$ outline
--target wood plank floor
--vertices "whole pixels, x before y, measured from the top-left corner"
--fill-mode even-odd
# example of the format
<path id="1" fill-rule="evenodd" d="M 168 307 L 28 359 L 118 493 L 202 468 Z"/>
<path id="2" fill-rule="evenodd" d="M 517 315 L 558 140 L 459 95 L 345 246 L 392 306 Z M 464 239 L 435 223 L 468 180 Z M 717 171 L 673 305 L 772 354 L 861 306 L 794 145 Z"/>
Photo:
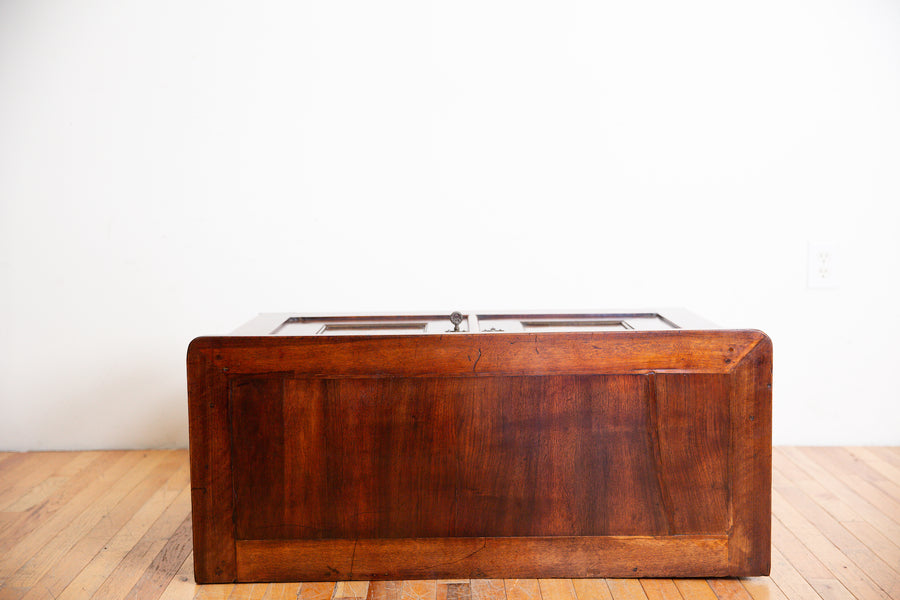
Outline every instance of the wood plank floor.
<path id="1" fill-rule="evenodd" d="M 477 580 L 311 583 L 196 586 L 192 573 L 189 473 L 187 451 L 151 451 L 0 453 L 0 600 L 112 598 L 157 599 L 448 600 L 683 600 L 900 599 L 900 447 L 802 448 L 775 448 L 773 483 L 773 563 L 771 577 L 698 580 L 647 579 L 631 580 Z"/>

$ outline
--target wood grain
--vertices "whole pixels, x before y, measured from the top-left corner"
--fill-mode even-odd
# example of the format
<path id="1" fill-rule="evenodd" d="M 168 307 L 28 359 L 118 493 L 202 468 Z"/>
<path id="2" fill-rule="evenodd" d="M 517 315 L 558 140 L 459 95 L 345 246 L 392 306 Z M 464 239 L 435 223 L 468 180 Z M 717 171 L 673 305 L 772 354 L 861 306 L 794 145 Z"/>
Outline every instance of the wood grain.
<path id="1" fill-rule="evenodd" d="M 607 582 L 612 596 L 614 600 L 647 600 L 646 594 L 639 580 L 631 579 L 608 579 Z"/>
<path id="2" fill-rule="evenodd" d="M 102 492 L 108 483 L 123 474 L 139 459 L 135 456 L 121 452 L 111 453 L 95 454 L 92 461 L 75 477 L 71 477 L 65 485 L 45 503 L 39 506 L 35 510 L 22 513 L 22 518 L 10 522 L 0 539 L 0 572 L 9 573 L 22 566 L 32 554 L 45 545 L 58 529 L 76 515 L 98 495 Z"/>
<path id="3" fill-rule="evenodd" d="M 771 581 L 789 598 L 795 598 L 803 600 L 819 600 L 819 596 L 807 580 L 781 552 L 778 545 L 778 536 L 773 529 L 773 539 L 776 545 L 772 551 L 772 558 L 773 562 L 770 577 Z"/>
<path id="4" fill-rule="evenodd" d="M 728 462 L 732 430 L 730 416 L 731 382 L 718 375 L 680 373 L 676 374 L 652 374 L 651 383 L 654 387 L 649 408 L 648 429 L 655 444 L 656 471 L 667 516 L 669 534 L 696 533 L 717 533 L 729 530 L 731 526 L 731 509 L 729 502 Z"/>
<path id="5" fill-rule="evenodd" d="M 630 373 L 638 369 L 646 372 L 667 370 L 722 373 L 730 372 L 751 349 L 767 338 L 760 331 L 670 331 L 595 333 L 534 333 L 468 336 L 441 335 L 433 336 L 219 337 L 204 337 L 193 340 L 188 350 L 189 362 L 205 355 L 215 368 L 234 374 L 274 373 L 291 372 L 298 376 L 361 377 L 374 375 L 400 377 L 431 376 L 438 364 L 442 374 L 449 376 L 479 374 L 528 375 L 561 373 L 570 374 L 593 374 L 600 364 L 606 374 Z"/>
<path id="6" fill-rule="evenodd" d="M 47 452 L 35 457 L 34 464 L 29 465 L 27 461 L 17 469 L 8 474 L 3 480 L 12 482 L 0 491 L 0 511 L 15 511 L 22 510 L 22 506 L 16 507 L 15 503 L 35 490 L 46 486 L 45 481 L 64 481 L 65 478 L 55 478 L 56 471 L 66 463 L 74 459 L 74 454 L 65 452 Z M 34 504 L 26 504 L 30 506 Z"/>
<path id="7" fill-rule="evenodd" d="M 199 588 L 195 596 L 195 600 L 230 600 L 232 594 L 237 586 L 233 584 L 222 584 L 220 585 L 206 585 Z"/>
<path id="8" fill-rule="evenodd" d="M 886 492 L 877 485 L 886 482 L 880 473 L 864 464 L 841 448 L 826 447 L 821 454 L 817 454 L 814 460 L 818 460 L 821 466 L 823 460 L 844 472 L 843 480 L 853 488 L 855 492 L 892 519 L 896 524 L 900 525 L 900 501 L 891 496 L 891 492 Z M 865 465 L 865 469 L 859 467 L 860 464 Z"/>
<path id="9" fill-rule="evenodd" d="M 576 594 L 577 600 L 612 600 L 612 596 L 606 581 L 602 579 L 575 579 L 572 580 Z"/>
<path id="10" fill-rule="evenodd" d="M 771 577 L 754 577 L 752 578 L 745 578 L 741 579 L 741 583 L 754 600 L 787 600 L 787 596 L 774 582 Z M 774 560 L 773 558 L 773 570 L 775 569 Z"/>
<path id="11" fill-rule="evenodd" d="M 177 471 L 162 484 L 155 489 L 151 497 L 116 532 L 112 537 L 104 541 L 101 549 L 91 556 L 88 562 L 63 590 L 58 596 L 58 600 L 74 599 L 90 596 L 108 579 L 117 567 L 133 549 L 162 514 L 184 490 L 188 484 L 188 472 L 183 451 L 180 456 L 182 461 Z"/>
<path id="12" fill-rule="evenodd" d="M 401 588 L 401 600 L 436 600 L 437 587 L 435 581 L 417 580 L 409 580 L 403 582 Z"/>
<path id="13" fill-rule="evenodd" d="M 0 562 L 0 572 L 12 574 L 13 581 L 7 581 L 4 587 L 8 589 L 22 585 L 27 586 L 31 584 L 33 575 L 30 567 L 18 573 L 36 555 L 50 551 L 56 552 L 60 547 L 48 543 L 61 533 L 65 533 L 64 544 L 76 533 L 72 528 L 78 517 L 87 510 L 117 482 L 124 477 L 127 483 L 136 476 L 127 474 L 143 457 L 134 453 L 110 453 L 92 464 L 87 477 L 74 479 L 58 497 L 65 498 L 64 503 L 52 502 L 30 516 L 35 517 L 22 523 L 19 531 L 5 531 L 0 546 L 7 546 Z M 50 518 L 38 520 L 38 515 Z M 40 560 L 31 564 L 46 564 Z"/>
<path id="14" fill-rule="evenodd" d="M 673 561 L 678 561 L 690 575 L 727 574 L 727 536 L 682 536 L 658 537 L 614 536 L 584 537 L 365 539 L 349 540 L 237 540 L 238 579 L 245 581 L 288 581 L 299 575 L 304 580 L 339 579 L 377 579 L 423 577 L 431 579 L 447 578 L 460 573 L 471 573 L 481 578 L 499 574 L 531 575 L 538 573 L 561 577 L 574 572 L 583 577 L 596 577 L 599 572 L 631 577 L 654 577 L 664 573 Z"/>
<path id="15" fill-rule="evenodd" d="M 677 406 L 649 407 L 647 376 L 549 377 L 316 380 L 274 379 L 237 383 L 232 390 L 237 539 L 338 539 L 407 537 L 630 535 L 724 533 L 728 527 L 726 476 L 728 389 L 715 381 L 676 399 Z M 675 518 L 664 511 L 660 484 L 677 504 Z M 661 442 L 647 432 L 661 432 L 663 465 L 653 462 Z M 422 426 L 401 428 L 403 421 Z M 657 425 L 650 417 L 665 417 Z M 293 435 L 285 439 L 285 426 Z"/>
<path id="16" fill-rule="evenodd" d="M 813 459 L 819 449 L 797 448 L 782 448 L 778 450 L 785 460 L 791 461 L 802 469 L 823 486 L 827 487 L 828 492 L 860 516 L 867 522 L 892 540 L 900 540 L 900 526 L 894 519 L 872 503 L 861 493 L 839 476 L 841 471 L 829 468 L 826 460 L 824 465 Z"/>
<path id="17" fill-rule="evenodd" d="M 706 560 L 707 575 L 760 575 L 769 570 L 768 490 L 771 461 L 771 343 L 757 331 L 646 331 L 614 333 L 539 333 L 494 335 L 245 337 L 197 338 L 189 349 L 189 390 L 196 577 L 200 582 L 253 581 L 266 553 L 279 557 L 278 579 L 316 578 L 481 577 L 497 573 L 489 552 L 468 548 L 473 557 L 431 568 L 414 540 L 611 538 L 618 537 L 727 536 L 730 567 L 725 573 L 715 560 Z M 555 558 L 534 562 L 552 569 L 515 571 L 530 576 L 627 575 L 622 558 L 571 554 L 571 544 L 559 550 L 580 561 L 567 573 Z M 365 540 L 407 540 L 392 550 L 395 561 L 409 556 L 415 568 L 397 562 L 395 570 L 367 555 Z M 660 575 L 702 574 L 681 555 L 670 553 L 668 571 L 655 562 L 652 573 Z M 291 562 L 283 553 L 320 541 L 318 556 Z M 505 547 L 515 560 L 515 547 L 491 542 L 494 553 Z M 293 576 L 284 570 L 289 563 L 297 565 Z"/>
<path id="18" fill-rule="evenodd" d="M 191 540 L 190 531 L 191 523 L 190 516 L 187 516 L 181 524 L 169 538 L 141 575 L 141 576 L 125 597 L 126 599 L 137 600 L 159 596 L 165 589 L 171 578 L 171 573 L 181 565 L 190 553 Z"/>
<path id="19" fill-rule="evenodd" d="M 234 507 L 228 410 L 227 383 L 224 369 L 213 364 L 213 356 L 209 353 L 195 352 L 193 343 L 188 351 L 187 365 L 188 373 L 188 408 L 190 439 L 190 457 L 193 548 L 196 581 L 205 583 L 233 581 L 235 577 L 234 530 L 233 517 Z"/>
<path id="20" fill-rule="evenodd" d="M 452 580 L 448 581 L 438 581 L 436 587 L 436 600 L 470 600 L 472 599 L 470 582 L 463 580 Z"/>
<path id="21" fill-rule="evenodd" d="M 682 600 L 682 595 L 671 579 L 641 579 L 641 585 L 648 599 L 649 600 Z"/>
<path id="22" fill-rule="evenodd" d="M 878 587 L 892 597 L 900 597 L 900 562 L 887 563 L 883 560 L 847 529 L 824 510 L 818 506 L 801 490 L 791 487 L 785 487 L 778 492 L 793 508 L 813 525 L 846 557 L 855 563 L 856 567 L 865 568 L 866 573 Z"/>
<path id="23" fill-rule="evenodd" d="M 681 594 L 683 598 L 691 600 L 715 600 L 716 596 L 709 584 L 706 580 L 700 579 L 674 579 L 674 584 Z"/>
<path id="24" fill-rule="evenodd" d="M 341 581 L 336 583 L 333 595 L 333 600 L 367 599 L 369 583 L 368 581 Z"/>
<path id="25" fill-rule="evenodd" d="M 539 580 L 535 579 L 507 579 L 505 582 L 506 596 L 508 600 L 541 600 L 541 594 Z"/>
<path id="26" fill-rule="evenodd" d="M 712 579 L 707 582 L 720 600 L 752 600 L 752 597 L 746 589 L 739 581 L 731 579 Z"/>
<path id="27" fill-rule="evenodd" d="M 398 581 L 370 581 L 367 593 L 366 600 L 399 600 L 402 592 L 402 582 Z"/>
<path id="28" fill-rule="evenodd" d="M 197 584 L 193 581 L 193 558 L 190 553 L 178 570 L 174 573 L 162 594 L 160 595 L 159 600 L 192 600 L 198 588 Z"/>
<path id="29" fill-rule="evenodd" d="M 823 572 L 820 578 L 809 572 L 803 574 L 821 595 L 825 589 L 832 591 L 844 586 L 858 599 L 886 599 L 890 596 L 870 579 L 868 575 L 854 564 L 812 524 L 807 520 L 794 508 L 784 501 L 780 494 L 776 492 L 773 495 L 773 507 L 778 518 L 805 548 L 816 557 L 817 570 L 821 567 Z"/>
<path id="30" fill-rule="evenodd" d="M 326 582 L 305 582 L 301 587 L 299 600 L 330 600 L 336 587 L 336 583 Z"/>
<path id="31" fill-rule="evenodd" d="M 185 547 L 188 528 L 185 512 L 179 521 L 170 520 L 172 534 L 151 534 L 159 551 L 140 552 L 143 560 L 134 560 L 133 548 L 150 539 L 145 535 L 180 494 L 182 506 L 187 506 L 187 460 L 185 452 L 156 451 L 152 452 L 72 453 L 72 459 L 52 473 L 68 480 L 44 500 L 57 508 L 48 512 L 41 503 L 11 514 L 31 516 L 29 530 L 41 539 L 40 549 L 57 544 L 57 538 L 47 535 L 47 522 L 54 521 L 57 528 L 70 524 L 54 516 L 62 512 L 77 520 L 93 508 L 78 494 L 99 480 L 106 487 L 133 471 L 138 484 L 120 499 L 109 515 L 115 522 L 142 503 L 93 558 L 85 556 L 110 530 L 100 521 L 73 544 L 63 536 L 60 550 L 49 549 L 32 555 L 29 571 L 46 574 L 29 588 L 4 586 L 12 573 L 0 569 L 0 592 L 7 597 L 46 598 L 91 598 L 108 579 L 107 590 L 152 599 L 157 595 L 167 600 L 196 598 L 337 600 L 334 593 L 347 597 L 366 587 L 366 600 L 399 600 L 405 585 L 408 599 L 417 591 L 432 600 L 464 599 L 467 587 L 471 600 L 542 600 L 567 588 L 566 579 L 552 581 L 549 587 L 539 580 L 441 580 L 426 584 L 398 581 L 346 582 L 339 592 L 334 583 L 290 583 L 211 586 L 194 584 L 191 558 L 179 562 L 169 551 L 176 546 Z M 740 585 L 756 600 L 812 600 L 865 597 L 852 577 L 836 576 L 846 565 L 855 577 L 864 577 L 877 592 L 891 598 L 889 570 L 897 564 L 897 545 L 871 522 L 891 518 L 851 491 L 845 459 L 831 466 L 827 458 L 816 460 L 818 449 L 777 449 L 775 453 L 776 498 L 771 576 L 728 580 L 676 579 L 671 581 L 683 599 L 709 600 L 716 597 L 744 597 Z M 670 583 L 643 579 L 571 579 L 577 600 L 664 597 L 673 593 Z M 862 478 L 874 484 L 893 480 L 885 454 L 895 454 L 894 449 L 847 449 L 882 479 Z M 27 535 L 12 542 L 0 532 L 0 542 L 10 547 L 34 548 Z M 24 462 L 46 474 L 52 471 L 41 467 L 41 455 Z M 59 584 L 83 566 L 78 576 L 59 594 Z M 74 500 L 76 508 L 67 508 L 60 496 Z M 68 479 L 81 478 L 74 494 Z M 113 471 L 101 477 L 96 464 Z M 112 497 L 108 491 L 100 494 L 109 502 Z M 851 532 L 861 546 L 845 536 Z M 148 498 L 144 495 L 154 486 L 158 486 Z M 124 463 L 117 462 L 127 455 L 131 458 Z M 130 555 L 125 567 L 117 568 Z M 155 460 L 142 460 L 145 454 Z"/>
<path id="32" fill-rule="evenodd" d="M 470 579 L 470 592 L 472 600 L 506 600 L 506 589 L 504 580 L 500 579 Z"/>
<path id="33" fill-rule="evenodd" d="M 285 521 L 293 522 L 292 515 L 285 513 L 285 447 L 283 379 L 245 379 L 235 383 L 230 387 L 231 404 L 232 455 L 236 476 L 232 494 L 237 508 L 234 512 L 234 536 L 246 539 L 282 537 Z M 305 469 L 296 475 L 300 483 L 308 483 L 321 474 Z"/>
<path id="34" fill-rule="evenodd" d="M 772 342 L 765 336 L 748 353 L 732 373 L 733 380 L 731 410 L 731 444 L 729 481 L 731 485 L 732 519 L 729 543 L 730 575 L 743 576 L 766 575 L 770 573 L 771 521 L 772 420 L 771 390 L 772 386 Z"/>
<path id="35" fill-rule="evenodd" d="M 99 599 L 125 598 L 146 572 L 155 570 L 160 552 L 168 547 L 176 555 L 181 551 L 186 556 L 187 550 L 184 546 L 186 539 L 185 519 L 190 516 L 190 491 L 185 487 L 141 538 L 134 545 L 99 588 L 94 592 L 93 597 Z M 178 565 L 182 564 L 176 560 L 171 562 Z M 174 545 L 169 545 L 172 540 Z"/>
<path id="36" fill-rule="evenodd" d="M 539 584 L 540 592 L 542 600 L 576 600 L 577 596 L 571 579 L 540 579 Z"/>
<path id="37" fill-rule="evenodd" d="M 56 567 L 47 570 L 45 575 L 34 585 L 29 593 L 24 596 L 24 600 L 37 600 L 49 594 L 56 598 L 90 562 L 95 557 L 106 549 L 114 536 L 150 499 L 161 487 L 165 487 L 167 480 L 180 476 L 180 481 L 185 481 L 187 476 L 186 451 L 153 453 L 159 458 L 159 463 L 149 471 L 141 482 L 91 529 L 55 562 Z M 135 473 L 140 475 L 142 470 L 135 468 Z M 152 462 L 145 465 L 145 469 L 152 467 Z M 55 564 L 49 560 L 44 565 Z"/>
<path id="38" fill-rule="evenodd" d="M 267 585 L 261 584 L 246 584 L 252 586 L 249 596 L 249 600 L 254 600 L 258 597 L 261 600 L 296 600 L 299 596 L 300 591 L 302 584 L 294 582 L 295 583 L 272 583 Z M 234 596 L 234 591 L 229 599 L 232 600 Z"/>

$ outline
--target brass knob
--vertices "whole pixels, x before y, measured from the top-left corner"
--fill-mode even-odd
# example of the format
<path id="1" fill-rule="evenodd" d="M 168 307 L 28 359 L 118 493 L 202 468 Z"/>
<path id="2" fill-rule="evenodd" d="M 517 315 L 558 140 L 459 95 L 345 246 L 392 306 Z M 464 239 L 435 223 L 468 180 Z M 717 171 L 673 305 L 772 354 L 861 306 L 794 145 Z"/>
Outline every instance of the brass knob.
<path id="1" fill-rule="evenodd" d="M 463 315 L 459 312 L 455 311 L 451 313 L 449 318 L 454 327 L 453 332 L 459 332 L 459 326 L 463 319 Z"/>

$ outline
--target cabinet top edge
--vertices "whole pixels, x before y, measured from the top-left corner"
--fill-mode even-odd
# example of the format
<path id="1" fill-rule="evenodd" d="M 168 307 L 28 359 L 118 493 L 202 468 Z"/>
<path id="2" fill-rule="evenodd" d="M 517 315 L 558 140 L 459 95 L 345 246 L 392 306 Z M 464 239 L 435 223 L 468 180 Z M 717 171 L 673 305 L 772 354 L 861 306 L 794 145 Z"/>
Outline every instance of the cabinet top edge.
<path id="1" fill-rule="evenodd" d="M 284 312 L 262 313 L 225 336 L 280 336 L 303 337 L 325 335 L 360 335 L 366 327 L 383 330 L 371 333 L 381 335 L 405 335 L 449 333 L 476 334 L 519 333 L 530 330 L 534 331 L 665 330 L 713 330 L 722 328 L 687 310 L 680 308 L 641 308 L 635 309 L 533 310 L 522 311 L 500 310 L 478 310 L 458 311 L 463 321 L 459 331 L 453 331 L 450 312 L 435 311 L 359 312 Z"/>

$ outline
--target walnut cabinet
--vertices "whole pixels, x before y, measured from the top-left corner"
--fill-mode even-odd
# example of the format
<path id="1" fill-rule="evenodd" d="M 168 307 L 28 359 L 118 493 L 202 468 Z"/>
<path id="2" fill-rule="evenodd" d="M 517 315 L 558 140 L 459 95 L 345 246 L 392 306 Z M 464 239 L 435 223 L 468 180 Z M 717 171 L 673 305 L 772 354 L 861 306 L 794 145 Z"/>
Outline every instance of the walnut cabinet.
<path id="1" fill-rule="evenodd" d="M 683 311 L 560 314 L 458 313 L 452 315 L 262 315 L 230 335 L 197 338 L 189 346 L 187 360 L 195 574 L 198 582 L 475 578 L 752 576 L 768 574 L 770 562 L 771 398 L 772 346 L 767 336 L 756 330 L 721 330 Z"/>

